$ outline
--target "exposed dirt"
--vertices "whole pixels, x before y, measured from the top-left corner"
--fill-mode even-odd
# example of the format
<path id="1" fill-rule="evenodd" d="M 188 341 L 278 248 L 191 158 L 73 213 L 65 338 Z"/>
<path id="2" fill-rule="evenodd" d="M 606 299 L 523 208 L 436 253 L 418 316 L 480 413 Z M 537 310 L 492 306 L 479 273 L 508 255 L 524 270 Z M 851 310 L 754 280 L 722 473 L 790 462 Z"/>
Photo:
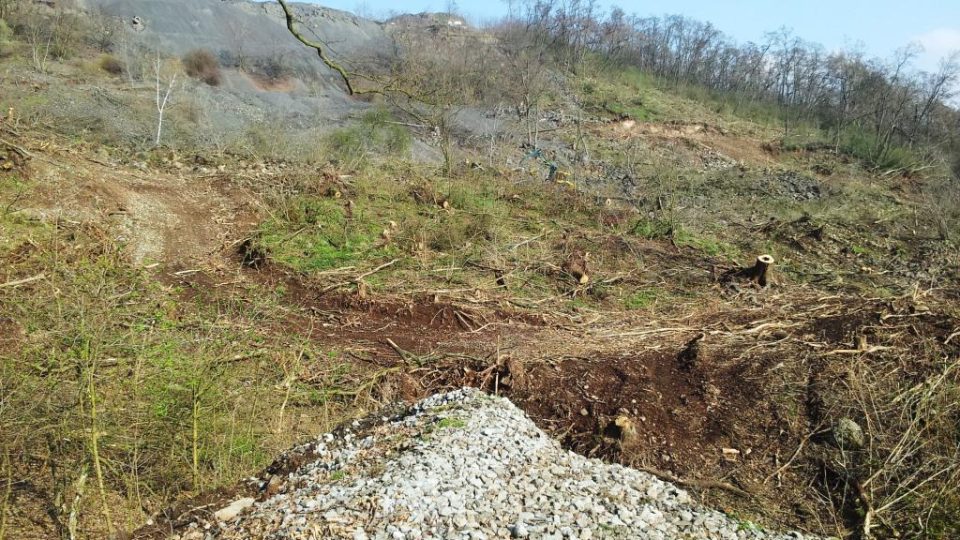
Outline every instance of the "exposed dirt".
<path id="1" fill-rule="evenodd" d="M 381 398 L 412 401 L 432 393 L 463 386 L 475 386 L 510 397 L 542 427 L 579 453 L 626 463 L 685 481 L 699 490 L 704 500 L 759 519 L 822 532 L 815 524 L 827 518 L 810 492 L 817 467 L 815 457 L 794 453 L 824 428 L 831 390 L 844 376 L 825 369 L 829 351 L 856 348 L 858 337 L 904 352 L 943 344 L 960 323 L 949 315 L 924 311 L 910 298 L 881 301 L 824 299 L 798 287 L 728 299 L 716 288 L 716 306 L 679 320 L 652 321 L 621 314 L 618 319 L 576 323 L 485 306 L 468 306 L 428 297 L 359 299 L 354 292 L 322 292 L 321 288 L 269 265 L 257 270 L 244 270 L 233 278 L 270 287 L 284 286 L 291 315 L 276 325 L 275 332 L 295 331 L 348 354 L 369 370 L 397 369 L 381 382 Z M 242 285 L 215 286 L 227 277 L 200 273 L 177 277 L 187 295 L 242 296 Z M 914 336 L 902 336 L 902 317 L 907 317 Z M 943 350 L 960 352 L 960 340 Z M 622 421 L 624 417 L 632 433 L 625 437 Z"/>
<path id="2" fill-rule="evenodd" d="M 23 339 L 26 337 L 26 333 L 20 324 L 13 320 L 0 317 L 0 349 L 14 353 L 18 351 Z"/>
<path id="3" fill-rule="evenodd" d="M 21 213 L 53 223 L 60 220 L 113 224 L 132 261 L 138 264 L 160 263 L 187 268 L 197 264 L 206 264 L 257 222 L 253 201 L 243 189 L 227 183 L 222 176 L 189 171 L 175 172 L 152 169 L 138 172 L 126 167 L 79 156 L 70 149 L 45 153 L 46 160 L 32 162 L 32 176 L 38 186 L 37 194 Z"/>
<path id="4" fill-rule="evenodd" d="M 672 154 L 677 153 L 682 156 L 683 151 L 675 152 L 677 144 L 698 149 L 700 154 L 707 152 L 722 156 L 731 163 L 748 163 L 755 166 L 768 166 L 776 163 L 769 153 L 763 149 L 763 141 L 753 139 L 733 134 L 722 128 L 704 123 L 680 123 L 638 122 L 634 120 L 626 120 L 615 123 L 612 127 L 602 126 L 595 128 L 597 137 L 627 139 L 641 138 L 649 143 L 670 148 Z"/>
<path id="5" fill-rule="evenodd" d="M 286 93 L 291 92 L 298 88 L 299 82 L 291 77 L 272 78 L 257 74 L 251 73 L 244 73 L 244 76 L 257 91 L 266 92 L 277 92 Z"/>
<path id="6" fill-rule="evenodd" d="M 781 468 L 802 443 L 823 427 L 830 386 L 841 380 L 823 374 L 827 351 L 855 349 L 859 337 L 903 351 L 943 343 L 960 323 L 947 315 L 922 312 L 911 298 L 882 302 L 835 297 L 825 301 L 812 292 L 797 287 L 729 297 L 719 287 L 714 290 L 715 307 L 699 305 L 695 313 L 676 320 L 652 320 L 626 314 L 580 322 L 428 297 L 362 299 L 352 292 L 323 292 L 321 287 L 268 265 L 258 270 L 244 270 L 238 279 L 286 289 L 290 316 L 276 324 L 275 332 L 295 331 L 346 353 L 371 370 L 396 369 L 382 381 L 381 397 L 411 401 L 432 393 L 463 386 L 475 386 L 510 397 L 540 425 L 577 452 L 642 467 L 691 483 L 730 486 L 701 491 L 705 499 L 778 522 L 807 529 L 825 517 L 809 494 L 809 464 L 802 455 L 793 467 Z M 178 278 L 188 294 L 243 295 L 242 286 L 215 287 L 223 277 L 195 274 Z M 918 339 L 899 337 L 899 317 L 907 315 Z M 627 438 L 618 422 L 625 417 L 633 433 Z"/>

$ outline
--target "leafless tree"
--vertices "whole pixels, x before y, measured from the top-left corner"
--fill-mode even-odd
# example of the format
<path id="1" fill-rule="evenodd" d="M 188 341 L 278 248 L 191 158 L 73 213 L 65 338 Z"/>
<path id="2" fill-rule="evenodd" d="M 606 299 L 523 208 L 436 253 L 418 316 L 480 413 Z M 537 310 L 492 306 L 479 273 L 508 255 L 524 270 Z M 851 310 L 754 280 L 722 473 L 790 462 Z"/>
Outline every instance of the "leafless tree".
<path id="1" fill-rule="evenodd" d="M 164 114 L 170 103 L 171 95 L 176 85 L 178 73 L 176 70 L 164 69 L 164 64 L 158 52 L 154 64 L 155 86 L 155 101 L 157 113 L 157 125 L 155 141 L 156 146 L 160 146 L 164 119 Z"/>

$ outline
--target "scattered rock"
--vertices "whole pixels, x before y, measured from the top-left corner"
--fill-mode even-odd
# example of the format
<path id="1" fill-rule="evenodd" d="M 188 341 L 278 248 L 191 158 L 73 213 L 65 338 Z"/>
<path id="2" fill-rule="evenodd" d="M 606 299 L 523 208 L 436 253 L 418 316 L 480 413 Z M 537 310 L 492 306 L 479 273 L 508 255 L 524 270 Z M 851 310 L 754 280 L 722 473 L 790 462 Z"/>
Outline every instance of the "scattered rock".
<path id="1" fill-rule="evenodd" d="M 221 509 L 214 514 L 219 521 L 230 521 L 236 518 L 241 512 L 250 507 L 255 503 L 255 499 L 247 497 L 235 501 L 228 506 Z"/>
<path id="2" fill-rule="evenodd" d="M 865 435 L 860 425 L 850 418 L 844 417 L 839 420 L 832 429 L 833 442 L 839 447 L 845 449 L 857 449 L 862 448 L 865 442 Z"/>

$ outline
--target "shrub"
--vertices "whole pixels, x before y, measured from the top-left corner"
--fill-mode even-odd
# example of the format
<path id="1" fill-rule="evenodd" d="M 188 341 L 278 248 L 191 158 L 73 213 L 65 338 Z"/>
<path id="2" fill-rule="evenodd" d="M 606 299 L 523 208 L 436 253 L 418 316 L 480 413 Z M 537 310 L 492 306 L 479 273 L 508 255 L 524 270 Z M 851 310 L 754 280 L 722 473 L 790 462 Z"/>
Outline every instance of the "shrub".
<path id="1" fill-rule="evenodd" d="M 112 55 L 108 54 L 102 54 L 98 61 L 98 65 L 101 70 L 113 75 L 121 75 L 125 70 L 123 63 L 118 59 Z"/>
<path id="2" fill-rule="evenodd" d="M 253 66 L 253 71 L 255 75 L 259 75 L 270 81 L 281 81 L 293 76 L 293 69 L 279 53 L 272 56 L 258 59 Z"/>
<path id="3" fill-rule="evenodd" d="M 6 51 L 13 36 L 13 32 L 4 20 L 0 18 L 0 55 L 4 55 L 8 51 Z"/>
<path id="4" fill-rule="evenodd" d="M 0 19 L 0 44 L 8 41 L 14 36 L 12 31 L 4 19 Z"/>
<path id="5" fill-rule="evenodd" d="M 874 135 L 862 129 L 852 128 L 845 133 L 841 147 L 841 151 L 860 160 L 870 167 L 880 170 L 902 169 L 908 171 L 914 168 L 918 161 L 914 152 L 908 148 L 899 146 L 893 146 L 884 150 L 880 140 Z"/>
<path id="6" fill-rule="evenodd" d="M 391 121 L 392 117 L 389 111 L 383 108 L 376 108 L 364 114 L 359 125 L 345 128 L 330 133 L 326 138 L 326 146 L 338 160 L 351 164 L 359 164 L 372 156 L 399 156 L 408 152 L 412 143 L 412 138 L 407 130 L 402 126 Z"/>
<path id="7" fill-rule="evenodd" d="M 210 86 L 219 86 L 222 81 L 222 77 L 218 60 L 211 52 L 202 49 L 199 49 L 188 52 L 182 59 L 184 69 L 188 76 L 202 81 Z"/>

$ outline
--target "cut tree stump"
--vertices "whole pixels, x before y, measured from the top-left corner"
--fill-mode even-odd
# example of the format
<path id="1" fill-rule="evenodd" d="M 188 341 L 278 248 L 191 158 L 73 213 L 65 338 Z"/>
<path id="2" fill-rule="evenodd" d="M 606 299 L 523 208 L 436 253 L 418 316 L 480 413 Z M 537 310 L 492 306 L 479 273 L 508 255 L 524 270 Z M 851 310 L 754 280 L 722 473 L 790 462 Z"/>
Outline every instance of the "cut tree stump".
<path id="1" fill-rule="evenodd" d="M 764 254 L 757 257 L 754 267 L 749 270 L 750 278 L 761 287 L 765 287 L 769 284 L 770 278 L 770 268 L 775 262 L 772 256 Z"/>
<path id="2" fill-rule="evenodd" d="M 771 255 L 764 254 L 757 257 L 754 266 L 745 268 L 738 268 L 730 269 L 722 275 L 721 281 L 736 288 L 738 281 L 745 281 L 754 283 L 761 288 L 765 288 L 772 283 L 772 273 L 771 268 L 775 261 Z"/>
<path id="3" fill-rule="evenodd" d="M 588 267 L 588 263 L 590 254 L 577 250 L 568 256 L 561 268 L 565 273 L 573 277 L 579 285 L 586 285 L 590 280 Z"/>

